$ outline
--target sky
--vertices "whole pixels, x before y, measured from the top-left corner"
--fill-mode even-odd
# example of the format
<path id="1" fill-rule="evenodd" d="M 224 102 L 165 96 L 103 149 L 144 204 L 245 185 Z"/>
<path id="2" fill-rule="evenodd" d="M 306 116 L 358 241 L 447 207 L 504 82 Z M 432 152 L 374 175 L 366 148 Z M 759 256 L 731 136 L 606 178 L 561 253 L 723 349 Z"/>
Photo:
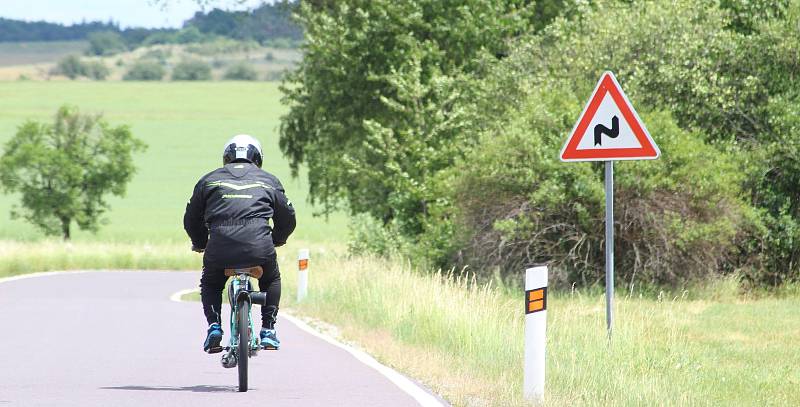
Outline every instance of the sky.
<path id="1" fill-rule="evenodd" d="M 45 21 L 66 24 L 78 23 L 84 20 L 89 21 L 99 20 L 105 22 L 111 20 L 117 22 L 123 27 L 180 27 L 183 21 L 193 16 L 201 7 L 196 0 L 0 0 L 0 17 L 30 21 Z M 227 9 L 246 9 L 260 5 L 265 0 L 206 0 L 206 10 L 216 7 Z M 167 3 L 165 8 L 160 5 Z"/>

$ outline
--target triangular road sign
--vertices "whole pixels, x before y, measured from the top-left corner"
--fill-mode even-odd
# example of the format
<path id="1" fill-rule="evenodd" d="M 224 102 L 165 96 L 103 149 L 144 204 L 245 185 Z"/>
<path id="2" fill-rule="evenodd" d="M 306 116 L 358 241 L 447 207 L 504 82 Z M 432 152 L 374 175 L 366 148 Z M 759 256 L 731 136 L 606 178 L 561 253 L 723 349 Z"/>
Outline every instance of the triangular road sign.
<path id="1" fill-rule="evenodd" d="M 560 157 L 562 161 L 600 161 L 654 159 L 660 157 L 660 150 L 650 136 L 643 123 L 617 81 L 612 72 L 604 72 L 583 112 L 579 118 L 561 152 Z"/>

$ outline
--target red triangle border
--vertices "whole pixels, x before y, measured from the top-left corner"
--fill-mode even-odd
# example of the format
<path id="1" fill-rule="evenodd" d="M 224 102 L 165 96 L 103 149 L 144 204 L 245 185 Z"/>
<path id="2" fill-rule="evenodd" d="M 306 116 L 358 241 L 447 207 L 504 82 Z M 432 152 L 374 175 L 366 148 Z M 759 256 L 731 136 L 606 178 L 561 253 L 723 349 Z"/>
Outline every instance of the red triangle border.
<path id="1" fill-rule="evenodd" d="M 660 151 L 653 141 L 627 98 L 611 72 L 607 71 L 602 75 L 594 92 L 565 145 L 560 155 L 561 161 L 601 161 L 647 159 L 654 159 L 660 157 Z M 634 148 L 588 149 L 578 150 L 577 147 L 580 141 L 601 103 L 607 93 L 611 95 L 613 99 L 633 133 L 642 147 Z"/>

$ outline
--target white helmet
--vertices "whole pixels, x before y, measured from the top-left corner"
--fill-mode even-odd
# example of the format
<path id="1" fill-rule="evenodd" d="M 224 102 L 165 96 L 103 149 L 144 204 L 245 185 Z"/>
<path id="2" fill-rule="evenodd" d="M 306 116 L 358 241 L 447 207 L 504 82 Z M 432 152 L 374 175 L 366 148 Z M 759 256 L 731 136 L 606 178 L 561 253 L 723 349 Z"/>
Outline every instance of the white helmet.
<path id="1" fill-rule="evenodd" d="M 256 165 L 260 168 L 262 165 L 262 150 L 259 141 L 249 135 L 241 134 L 235 136 L 226 143 L 223 152 L 223 165 L 238 161 L 246 161 Z"/>

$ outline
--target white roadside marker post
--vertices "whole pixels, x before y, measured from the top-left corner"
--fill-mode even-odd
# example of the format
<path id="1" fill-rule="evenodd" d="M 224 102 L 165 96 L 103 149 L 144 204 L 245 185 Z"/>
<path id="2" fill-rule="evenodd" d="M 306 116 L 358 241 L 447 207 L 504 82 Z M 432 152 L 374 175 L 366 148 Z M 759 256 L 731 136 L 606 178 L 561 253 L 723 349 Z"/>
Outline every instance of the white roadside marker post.
<path id="1" fill-rule="evenodd" d="M 309 253 L 309 249 L 300 249 L 298 253 L 298 275 L 297 298 L 297 302 L 301 302 L 307 295 L 308 287 L 308 269 Z"/>
<path id="2" fill-rule="evenodd" d="M 548 270 L 547 265 L 526 269 L 525 286 L 525 333 L 524 362 L 524 378 L 523 389 L 525 398 L 536 403 L 544 403 L 545 365 L 546 319 Z"/>

